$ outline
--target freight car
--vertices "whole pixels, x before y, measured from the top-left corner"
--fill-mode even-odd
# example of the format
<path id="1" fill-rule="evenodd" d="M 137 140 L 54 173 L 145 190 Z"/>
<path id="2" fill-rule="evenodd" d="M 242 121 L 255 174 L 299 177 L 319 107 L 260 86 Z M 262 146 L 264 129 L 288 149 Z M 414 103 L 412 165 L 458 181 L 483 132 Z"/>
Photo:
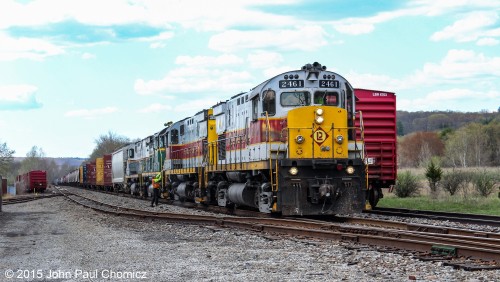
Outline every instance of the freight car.
<path id="1" fill-rule="evenodd" d="M 367 198 L 373 207 L 382 196 L 381 188 L 393 184 L 396 175 L 395 100 L 394 93 L 352 88 L 349 82 L 337 73 L 329 71 L 319 63 L 305 65 L 301 69 L 283 73 L 263 82 L 248 92 L 238 94 L 227 100 L 179 121 L 166 123 L 161 131 L 117 150 L 111 155 L 112 186 L 114 190 L 145 196 L 151 188 L 151 178 L 161 172 L 162 178 L 162 191 L 171 199 L 223 206 L 253 208 L 265 213 L 276 213 L 284 215 L 312 215 L 362 212 Z M 99 158 L 80 168 L 80 181 L 83 187 L 98 187 L 99 177 Z"/>
<path id="2" fill-rule="evenodd" d="M 396 119 L 396 97 L 394 93 L 385 91 L 362 89 L 355 89 L 356 101 L 356 106 L 358 117 L 356 120 L 356 126 L 360 127 L 360 122 L 363 122 L 366 159 L 368 166 L 368 181 L 369 189 L 368 200 L 372 207 L 376 206 L 380 198 L 383 198 L 382 188 L 394 186 L 397 175 L 397 155 L 396 148 L 397 142 Z"/>
<path id="3" fill-rule="evenodd" d="M 46 171 L 40 170 L 35 170 L 17 176 L 15 182 L 16 190 L 19 195 L 23 192 L 39 192 L 44 193 L 47 187 L 47 176 Z"/>

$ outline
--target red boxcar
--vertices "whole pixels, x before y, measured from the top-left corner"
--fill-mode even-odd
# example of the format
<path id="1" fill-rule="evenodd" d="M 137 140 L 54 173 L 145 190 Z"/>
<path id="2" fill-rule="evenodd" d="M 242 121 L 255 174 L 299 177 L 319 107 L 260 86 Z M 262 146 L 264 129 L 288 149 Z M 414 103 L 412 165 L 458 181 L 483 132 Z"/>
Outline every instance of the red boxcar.
<path id="1" fill-rule="evenodd" d="M 47 176 L 46 171 L 38 170 L 34 170 L 36 171 L 31 171 L 27 173 L 17 176 L 15 184 L 16 185 L 16 189 L 18 193 L 23 192 L 42 192 L 42 193 L 46 190 L 47 186 Z"/>
<path id="2" fill-rule="evenodd" d="M 87 181 L 85 185 L 88 188 L 95 188 L 96 186 L 96 162 L 94 161 L 91 162 L 86 164 L 86 168 L 87 176 L 86 181 Z"/>
<path id="3" fill-rule="evenodd" d="M 367 158 L 369 164 L 368 169 L 368 176 L 370 189 L 369 199 L 372 206 L 376 205 L 379 198 L 383 197 L 381 188 L 388 187 L 395 184 L 397 173 L 397 153 L 396 148 L 397 142 L 396 119 L 396 97 L 395 93 L 383 91 L 360 89 L 355 89 L 355 94 L 357 99 L 356 106 L 356 111 L 361 112 L 364 125 L 364 135 Z M 356 126 L 359 126 L 359 119 L 356 119 L 357 123 Z"/>

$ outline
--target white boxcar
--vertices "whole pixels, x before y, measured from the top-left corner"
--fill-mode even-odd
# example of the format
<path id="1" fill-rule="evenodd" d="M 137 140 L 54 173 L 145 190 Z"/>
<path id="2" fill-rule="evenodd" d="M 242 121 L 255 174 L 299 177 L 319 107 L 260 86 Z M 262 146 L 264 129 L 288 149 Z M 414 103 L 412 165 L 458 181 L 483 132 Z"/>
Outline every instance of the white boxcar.
<path id="1" fill-rule="evenodd" d="M 113 153 L 112 156 L 112 181 L 114 189 L 115 190 L 122 190 L 124 186 L 125 180 L 125 168 L 124 163 L 125 161 L 124 157 L 126 153 L 126 149 L 125 151 L 123 147 Z"/>

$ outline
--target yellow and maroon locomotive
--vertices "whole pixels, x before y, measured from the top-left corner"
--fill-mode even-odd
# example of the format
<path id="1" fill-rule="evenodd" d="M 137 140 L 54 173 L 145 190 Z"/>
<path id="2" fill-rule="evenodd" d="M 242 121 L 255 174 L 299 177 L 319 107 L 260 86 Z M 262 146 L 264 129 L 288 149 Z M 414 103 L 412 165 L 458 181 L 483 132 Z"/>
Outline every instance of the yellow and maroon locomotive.
<path id="1" fill-rule="evenodd" d="M 164 185 L 176 199 L 189 200 L 222 206 L 252 207 L 266 213 L 280 213 L 284 215 L 311 215 L 361 212 L 364 207 L 367 185 L 362 123 L 355 123 L 355 101 L 354 90 L 346 79 L 336 73 L 328 71 L 319 63 L 305 65 L 302 69 L 281 74 L 262 83 L 250 91 L 236 95 L 227 100 L 186 119 L 171 124 L 163 135 L 166 155 L 163 167 Z"/>

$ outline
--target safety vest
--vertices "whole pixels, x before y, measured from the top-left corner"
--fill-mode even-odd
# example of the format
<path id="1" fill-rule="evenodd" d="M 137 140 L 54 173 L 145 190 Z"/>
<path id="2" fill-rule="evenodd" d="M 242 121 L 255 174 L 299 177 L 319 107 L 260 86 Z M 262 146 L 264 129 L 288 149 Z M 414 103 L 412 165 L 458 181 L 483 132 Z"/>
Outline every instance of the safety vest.
<path id="1" fill-rule="evenodd" d="M 154 179 L 153 180 L 153 188 L 160 188 L 161 177 L 161 173 L 158 173 Z"/>

